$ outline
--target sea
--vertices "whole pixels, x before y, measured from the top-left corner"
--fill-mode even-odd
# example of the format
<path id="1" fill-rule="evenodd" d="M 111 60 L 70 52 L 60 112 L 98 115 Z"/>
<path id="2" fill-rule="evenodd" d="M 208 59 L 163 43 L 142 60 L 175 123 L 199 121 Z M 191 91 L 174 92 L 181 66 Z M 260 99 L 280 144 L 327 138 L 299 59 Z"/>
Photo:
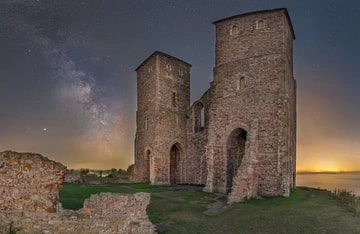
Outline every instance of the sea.
<path id="1" fill-rule="evenodd" d="M 360 196 L 360 172 L 351 172 L 329 173 L 298 173 L 296 179 L 296 186 L 303 186 L 317 188 L 325 189 L 333 192 L 339 189 L 344 189 L 352 192 Z"/>

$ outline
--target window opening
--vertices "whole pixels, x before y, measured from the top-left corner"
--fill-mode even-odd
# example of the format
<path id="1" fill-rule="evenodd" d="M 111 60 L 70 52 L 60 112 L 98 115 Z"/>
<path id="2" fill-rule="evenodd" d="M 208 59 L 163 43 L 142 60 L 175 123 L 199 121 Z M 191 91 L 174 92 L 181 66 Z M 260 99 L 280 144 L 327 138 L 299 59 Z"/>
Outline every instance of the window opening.
<path id="1" fill-rule="evenodd" d="M 265 21 L 263 20 L 258 20 L 256 23 L 256 29 L 264 29 L 265 27 Z"/>
<path id="2" fill-rule="evenodd" d="M 200 102 L 198 102 L 194 107 L 194 113 L 193 111 L 194 121 L 194 132 L 198 132 L 204 129 L 205 125 L 205 110 L 204 105 Z"/>
<path id="3" fill-rule="evenodd" d="M 200 112 L 200 128 L 204 128 L 205 126 L 205 110 L 203 106 Z"/>
<path id="4" fill-rule="evenodd" d="M 238 78 L 237 81 L 237 85 L 236 89 L 239 90 L 240 90 L 244 89 L 245 85 L 245 77 L 241 76 L 243 77 Z"/>
<path id="5" fill-rule="evenodd" d="M 235 35 L 239 33 L 239 28 L 235 25 L 233 25 L 230 31 L 230 35 Z"/>
<path id="6" fill-rule="evenodd" d="M 177 94 L 178 93 L 174 92 L 172 94 L 172 101 L 173 107 L 177 107 L 178 102 L 177 104 L 178 101 L 177 98 L 178 100 Z"/>
<path id="7" fill-rule="evenodd" d="M 148 117 L 145 117 L 145 130 L 148 130 Z"/>

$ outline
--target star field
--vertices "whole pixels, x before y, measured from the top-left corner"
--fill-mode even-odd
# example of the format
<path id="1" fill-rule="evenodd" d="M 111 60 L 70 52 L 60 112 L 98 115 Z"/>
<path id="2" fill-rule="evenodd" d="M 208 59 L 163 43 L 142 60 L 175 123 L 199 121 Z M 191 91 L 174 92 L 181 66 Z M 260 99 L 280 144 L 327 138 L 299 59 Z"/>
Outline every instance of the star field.
<path id="1" fill-rule="evenodd" d="M 292 20 L 296 36 L 294 43 L 294 71 L 298 86 L 298 132 L 297 165 L 300 170 L 360 170 L 360 108 L 359 53 L 360 29 L 358 25 L 360 3 L 353 1 L 306 1 L 216 0 L 183 1 L 103 0 L 73 1 L 66 0 L 0 0 L 0 104 L 1 108 L 0 123 L 0 151 L 10 150 L 39 152 L 70 167 L 109 168 L 125 168 L 133 162 L 133 147 L 135 128 L 136 96 L 136 79 L 134 69 L 155 50 L 164 51 L 192 64 L 191 84 L 193 101 L 199 98 L 208 87 L 211 80 L 214 63 L 214 27 L 211 22 L 226 17 L 250 11 L 286 7 Z"/>

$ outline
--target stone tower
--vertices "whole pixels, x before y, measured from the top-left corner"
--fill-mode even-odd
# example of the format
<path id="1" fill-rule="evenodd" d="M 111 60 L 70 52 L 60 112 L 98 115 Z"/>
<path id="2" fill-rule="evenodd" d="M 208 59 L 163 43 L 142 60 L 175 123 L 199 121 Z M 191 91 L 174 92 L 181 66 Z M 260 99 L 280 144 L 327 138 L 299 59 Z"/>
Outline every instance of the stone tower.
<path id="1" fill-rule="evenodd" d="M 216 40 L 214 78 L 208 90 L 189 107 L 189 93 L 190 65 L 174 57 L 157 51 L 147 59 L 137 68 L 138 96 L 137 127 L 135 147 L 136 174 L 139 181 L 145 182 L 149 181 L 154 184 L 171 184 L 184 183 L 205 185 L 204 191 L 228 193 L 228 203 L 239 201 L 249 197 L 266 196 L 287 196 L 295 186 L 296 158 L 296 82 L 293 76 L 293 41 L 295 37 L 287 9 L 266 10 L 237 15 L 214 22 L 216 29 Z"/>
<path id="2" fill-rule="evenodd" d="M 190 71 L 191 65 L 179 59 L 161 52 L 157 51 L 151 55 L 136 69 L 137 75 L 137 96 L 138 107 L 136 117 L 137 126 L 135 144 L 135 174 L 138 181 L 147 182 L 154 184 L 176 184 L 185 182 L 185 157 L 184 157 L 186 146 L 186 112 L 190 104 Z"/>
<path id="3" fill-rule="evenodd" d="M 206 146 L 207 172 L 206 190 L 214 192 L 228 192 L 230 202 L 253 196 L 270 196 L 289 195 L 290 191 L 295 185 L 295 121 L 296 117 L 295 106 L 295 94 L 296 84 L 293 76 L 292 43 L 295 38 L 291 23 L 286 9 L 276 9 L 238 15 L 213 22 L 216 27 L 216 38 L 214 80 L 211 87 L 211 102 L 209 109 L 208 141 Z"/>

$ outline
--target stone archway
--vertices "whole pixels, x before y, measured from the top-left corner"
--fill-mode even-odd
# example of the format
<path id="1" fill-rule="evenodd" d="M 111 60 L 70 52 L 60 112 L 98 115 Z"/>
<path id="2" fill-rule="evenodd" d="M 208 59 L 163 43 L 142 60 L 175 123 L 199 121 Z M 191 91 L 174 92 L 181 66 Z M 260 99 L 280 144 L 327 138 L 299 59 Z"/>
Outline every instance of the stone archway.
<path id="1" fill-rule="evenodd" d="M 226 168 L 226 176 L 227 180 L 226 183 L 226 191 L 228 194 L 231 190 L 233 183 L 233 179 L 236 175 L 239 167 L 245 154 L 245 149 L 247 137 L 247 131 L 241 128 L 236 128 L 238 129 L 233 130 L 230 134 L 227 141 L 227 153 L 226 151 L 227 156 L 226 161 L 227 161 Z"/>
<path id="2" fill-rule="evenodd" d="M 179 147 L 175 144 L 171 147 L 170 154 L 170 185 L 175 185 L 180 183 L 180 151 Z"/>

